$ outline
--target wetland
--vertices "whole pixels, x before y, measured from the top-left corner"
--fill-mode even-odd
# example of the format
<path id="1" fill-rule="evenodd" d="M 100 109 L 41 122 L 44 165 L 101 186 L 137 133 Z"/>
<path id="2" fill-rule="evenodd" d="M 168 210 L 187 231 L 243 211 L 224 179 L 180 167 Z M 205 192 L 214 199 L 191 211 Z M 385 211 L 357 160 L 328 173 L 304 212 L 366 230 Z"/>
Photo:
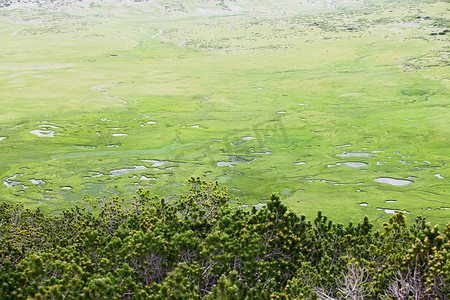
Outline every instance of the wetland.
<path id="1" fill-rule="evenodd" d="M 104 0 L 100 2 L 0 2 L 0 182 L 0 199 L 9 203 L 21 202 L 28 207 L 56 213 L 83 203 L 82 197 L 108 197 L 115 194 L 130 200 L 138 188 L 147 188 L 157 195 L 175 194 L 185 189 L 186 180 L 192 176 L 226 185 L 233 200 L 238 199 L 246 205 L 262 207 L 273 192 L 279 193 L 283 203 L 298 213 L 314 217 L 319 210 L 337 222 L 359 221 L 366 215 L 376 222 L 383 222 L 388 214 L 401 210 L 411 218 L 420 215 L 435 223 L 444 224 L 450 220 L 449 118 L 450 80 L 449 54 L 450 4 L 445 1 L 371 1 L 350 0 L 343 4 L 320 1 L 224 1 L 225 7 L 210 1 L 184 1 L 151 1 L 133 2 Z"/>

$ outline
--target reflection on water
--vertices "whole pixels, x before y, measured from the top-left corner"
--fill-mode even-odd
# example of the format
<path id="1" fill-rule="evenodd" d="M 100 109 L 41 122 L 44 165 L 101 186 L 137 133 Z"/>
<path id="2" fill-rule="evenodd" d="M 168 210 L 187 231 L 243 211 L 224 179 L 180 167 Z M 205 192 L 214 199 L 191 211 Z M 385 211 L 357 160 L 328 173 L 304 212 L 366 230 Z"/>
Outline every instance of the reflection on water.
<path id="1" fill-rule="evenodd" d="M 111 175 L 109 176 L 118 176 L 134 171 L 146 169 L 148 168 L 145 166 L 134 166 L 134 168 L 127 168 L 112 170 L 110 172 Z"/>
<path id="2" fill-rule="evenodd" d="M 165 161 L 155 160 L 151 160 L 141 159 L 140 161 L 144 162 L 148 162 L 153 163 L 152 166 L 154 167 L 158 167 L 166 164 L 177 163 L 181 163 L 179 162 L 170 161 L 164 160 Z"/>
<path id="3" fill-rule="evenodd" d="M 40 179 L 30 179 L 29 181 L 33 184 L 40 185 L 45 184 L 45 181 L 44 181 Z"/>
<path id="4" fill-rule="evenodd" d="M 232 167 L 236 166 L 234 164 L 242 163 L 246 163 L 249 164 L 256 160 L 257 159 L 256 157 L 237 155 L 227 155 L 227 157 L 229 157 L 231 161 L 228 162 L 222 161 L 217 162 L 217 166 L 228 166 Z"/>
<path id="5" fill-rule="evenodd" d="M 413 184 L 414 182 L 410 180 L 397 179 L 393 178 L 385 177 L 380 177 L 373 180 L 380 183 L 384 183 L 389 184 L 395 186 L 404 186 Z"/>
<path id="6" fill-rule="evenodd" d="M 369 165 L 367 163 L 359 162 L 344 162 L 346 163 L 342 163 L 350 167 L 357 168 Z"/>
<path id="7" fill-rule="evenodd" d="M 383 210 L 386 213 L 390 214 L 394 214 L 398 212 L 402 212 L 408 214 L 409 214 L 409 212 L 405 210 L 393 209 L 377 208 L 375 209 L 379 211 Z"/>
<path id="8" fill-rule="evenodd" d="M 353 152 L 349 153 L 345 151 L 343 153 L 339 154 L 338 154 L 335 156 L 342 157 L 372 157 L 371 153 L 359 152 Z"/>
<path id="9" fill-rule="evenodd" d="M 39 137 L 56 137 L 54 136 L 60 134 L 61 133 L 56 133 L 52 130 L 41 130 L 37 129 L 29 132 Z"/>

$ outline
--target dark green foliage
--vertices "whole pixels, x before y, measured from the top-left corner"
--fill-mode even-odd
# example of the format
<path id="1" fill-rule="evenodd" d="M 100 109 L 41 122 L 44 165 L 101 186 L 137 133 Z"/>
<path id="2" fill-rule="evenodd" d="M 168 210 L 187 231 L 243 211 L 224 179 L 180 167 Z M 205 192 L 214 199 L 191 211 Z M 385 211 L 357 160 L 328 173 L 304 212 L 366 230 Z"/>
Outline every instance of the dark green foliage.
<path id="1" fill-rule="evenodd" d="M 418 218 L 412 227 L 407 226 L 405 216 L 401 213 L 393 215 L 383 226 L 383 232 L 373 231 L 368 218 L 355 225 L 334 224 L 319 212 L 317 218 L 311 223 L 298 216 L 284 206 L 277 195 L 272 195 L 265 208 L 248 210 L 229 207 L 226 189 L 191 177 L 189 192 L 175 200 L 155 198 L 146 190 L 138 190 L 135 200 L 128 202 L 116 198 L 87 200 L 85 207 L 67 211 L 59 216 L 47 216 L 39 212 L 5 204 L 0 205 L 0 299 L 28 298 L 33 299 L 228 299 L 315 299 L 320 298 L 373 299 L 446 299 L 450 297 L 449 278 L 450 224 L 442 231 L 425 223 L 424 218 Z"/>

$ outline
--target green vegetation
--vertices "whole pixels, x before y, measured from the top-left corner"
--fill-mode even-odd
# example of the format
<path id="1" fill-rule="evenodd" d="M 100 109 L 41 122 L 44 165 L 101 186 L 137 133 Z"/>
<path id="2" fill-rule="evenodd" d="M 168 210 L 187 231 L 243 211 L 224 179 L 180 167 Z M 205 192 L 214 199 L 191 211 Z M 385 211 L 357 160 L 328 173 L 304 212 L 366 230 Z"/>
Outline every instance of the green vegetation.
<path id="1" fill-rule="evenodd" d="M 86 199 L 85 205 L 65 212 L 58 216 L 46 216 L 39 210 L 24 209 L 22 205 L 0 205 L 0 298 L 8 299 L 206 299 L 412 299 L 448 299 L 450 295 L 450 222 L 442 231 L 418 217 L 412 226 L 407 226 L 404 213 L 394 214 L 378 233 L 367 218 L 356 224 L 341 225 L 331 222 L 320 212 L 312 222 L 288 209 L 276 195 L 272 195 L 265 208 L 248 210 L 230 207 L 226 188 L 191 177 L 188 194 L 179 197 L 161 198 L 152 196 L 148 190 L 140 189 L 135 199 L 128 202 L 115 198 Z"/>
<path id="2" fill-rule="evenodd" d="M 421 214 L 434 224 L 446 224 L 450 218 L 449 186 L 448 59 L 448 1 L 256 1 L 159 1 L 124 3 L 109 1 L 55 1 L 37 4 L 11 1 L 0 12 L 0 199 L 10 204 L 21 203 L 28 208 L 56 214 L 80 204 L 83 196 L 114 195 L 131 196 L 140 188 L 150 189 L 160 196 L 181 192 L 185 179 L 193 176 L 231 186 L 230 195 L 250 206 L 268 201 L 266 196 L 278 191 L 287 207 L 312 219 L 319 209 L 338 222 L 360 222 L 365 215 L 379 225 L 391 212 L 402 211 L 412 219 Z M 399 186 L 374 181 L 378 178 L 392 178 L 414 184 Z"/>

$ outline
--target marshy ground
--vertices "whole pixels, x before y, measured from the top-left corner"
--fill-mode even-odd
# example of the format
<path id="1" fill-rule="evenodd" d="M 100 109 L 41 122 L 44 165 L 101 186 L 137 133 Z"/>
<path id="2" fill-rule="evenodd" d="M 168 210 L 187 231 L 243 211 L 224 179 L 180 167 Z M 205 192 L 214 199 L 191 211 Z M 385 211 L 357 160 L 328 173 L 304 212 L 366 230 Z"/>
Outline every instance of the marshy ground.
<path id="1" fill-rule="evenodd" d="M 297 212 L 313 217 L 319 209 L 336 221 L 358 221 L 367 215 L 373 220 L 385 220 L 390 212 L 405 211 L 410 219 L 421 214 L 434 223 L 447 223 L 450 217 L 449 124 L 449 2 L 402 2 L 398 5 L 333 7 L 317 5 L 295 6 L 287 9 L 269 2 L 255 7 L 223 2 L 226 7 L 206 2 L 201 6 L 192 2 L 156 2 L 133 3 L 95 2 L 64 4 L 14 4 L 0 9 L 0 182 L 0 198 L 9 202 L 24 202 L 27 206 L 57 212 L 80 203 L 83 196 L 118 195 L 129 197 L 141 186 L 161 195 L 177 194 L 190 175 L 229 186 L 231 195 L 249 205 L 262 203 L 274 192 L 279 192 L 283 202 Z"/>

